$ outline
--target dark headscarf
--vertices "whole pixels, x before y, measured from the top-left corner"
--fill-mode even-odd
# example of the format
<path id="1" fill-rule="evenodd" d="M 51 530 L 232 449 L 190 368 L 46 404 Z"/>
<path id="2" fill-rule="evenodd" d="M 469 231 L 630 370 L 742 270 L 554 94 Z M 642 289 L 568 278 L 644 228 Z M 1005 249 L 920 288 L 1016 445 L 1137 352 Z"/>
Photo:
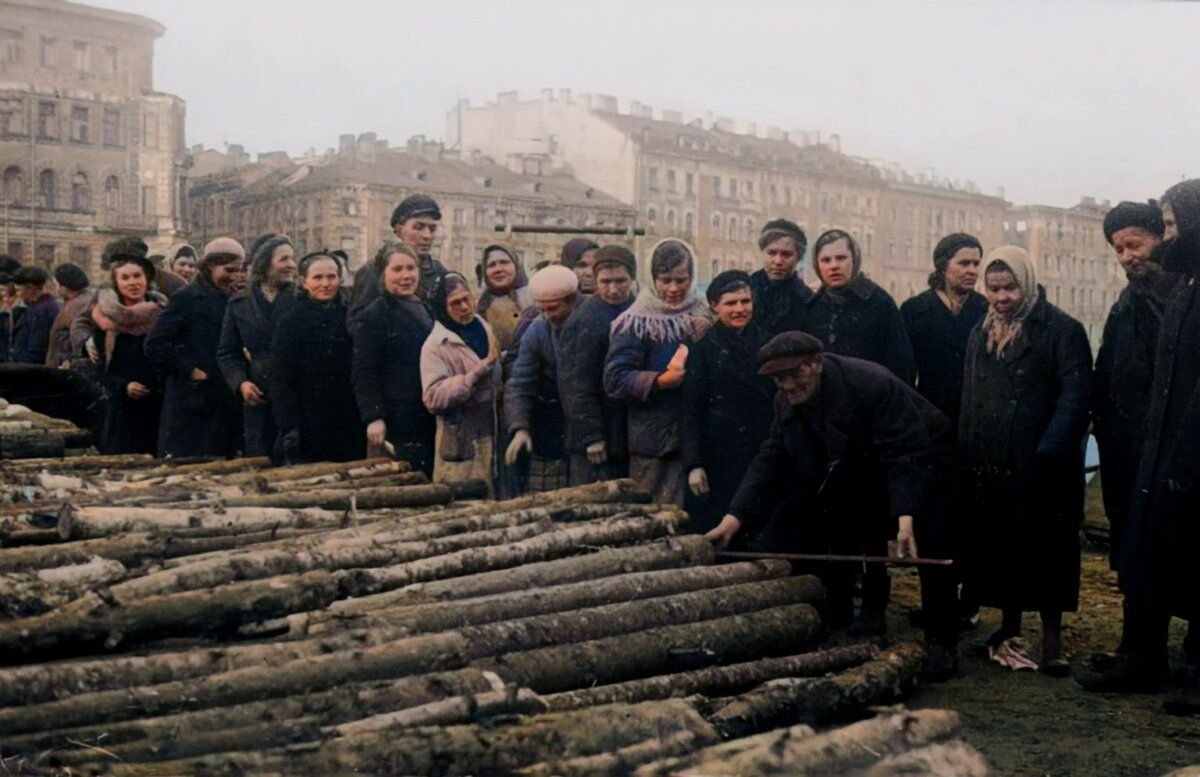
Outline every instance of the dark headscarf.
<path id="1" fill-rule="evenodd" d="M 573 270 L 583 255 L 589 251 L 594 250 L 599 248 L 598 244 L 587 238 L 575 238 L 566 242 L 561 249 L 560 261 L 563 266 Z"/>
<path id="2" fill-rule="evenodd" d="M 492 292 L 488 287 L 486 281 L 486 266 L 488 254 L 494 251 L 500 251 L 508 255 L 515 267 L 515 275 L 513 283 L 506 295 L 517 301 L 516 292 L 528 285 L 528 278 L 519 255 L 513 248 L 501 243 L 494 243 L 484 247 L 476 267 L 476 274 L 481 290 L 477 305 L 479 315 L 484 315 L 498 295 Z"/>
<path id="3" fill-rule="evenodd" d="M 256 241 L 256 247 L 253 253 L 250 271 L 250 283 L 253 288 L 264 284 L 269 273 L 273 254 L 278 247 L 286 245 L 292 245 L 290 239 L 285 235 L 271 234 L 260 240 Z"/>
<path id="4" fill-rule="evenodd" d="M 1187 233 L 1200 232 L 1200 179 L 1189 179 L 1176 184 L 1169 188 L 1164 194 L 1160 201 L 1164 205 L 1169 205 L 1173 212 L 1178 230 L 1180 234 Z"/>
<path id="5" fill-rule="evenodd" d="M 1145 203 L 1123 201 L 1109 211 L 1105 216 L 1103 223 L 1103 232 L 1108 243 L 1112 245 L 1113 237 L 1117 232 L 1132 227 L 1139 228 L 1152 235 L 1163 238 L 1165 227 L 1162 212 L 1158 204 L 1152 201 Z"/>
<path id="6" fill-rule="evenodd" d="M 928 285 L 934 289 L 942 289 L 945 285 L 945 269 L 958 251 L 964 248 L 974 248 L 980 251 L 981 258 L 984 251 L 979 240 L 972 235 L 965 233 L 953 233 L 942 238 L 935 247 L 933 254 L 934 271 L 928 276 Z"/>
<path id="7" fill-rule="evenodd" d="M 429 302 L 434 314 L 435 319 L 450 331 L 456 334 L 482 359 L 486 358 L 490 350 L 490 344 L 485 326 L 477 313 L 468 324 L 460 324 L 449 315 L 447 308 L 447 299 L 460 288 L 470 289 L 468 280 L 459 273 L 449 272 L 438 281 L 431 294 Z"/>

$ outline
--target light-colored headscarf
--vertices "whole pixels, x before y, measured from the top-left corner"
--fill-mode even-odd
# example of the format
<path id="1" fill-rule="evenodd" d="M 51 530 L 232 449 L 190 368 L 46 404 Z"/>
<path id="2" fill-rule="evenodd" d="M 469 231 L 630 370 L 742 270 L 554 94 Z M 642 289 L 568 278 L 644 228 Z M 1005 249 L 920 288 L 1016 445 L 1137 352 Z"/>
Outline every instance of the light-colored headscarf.
<path id="1" fill-rule="evenodd" d="M 988 352 L 1002 359 L 1007 346 L 1020 334 L 1024 320 L 1034 308 L 1039 299 L 1039 294 L 1035 267 L 1027 252 L 1018 246 L 1002 246 L 990 251 L 984 262 L 985 276 L 998 263 L 1004 265 L 1013 275 L 1018 285 L 1024 293 L 1024 299 L 1015 311 L 1003 316 L 990 306 L 981 327 L 987 336 L 986 345 Z"/>

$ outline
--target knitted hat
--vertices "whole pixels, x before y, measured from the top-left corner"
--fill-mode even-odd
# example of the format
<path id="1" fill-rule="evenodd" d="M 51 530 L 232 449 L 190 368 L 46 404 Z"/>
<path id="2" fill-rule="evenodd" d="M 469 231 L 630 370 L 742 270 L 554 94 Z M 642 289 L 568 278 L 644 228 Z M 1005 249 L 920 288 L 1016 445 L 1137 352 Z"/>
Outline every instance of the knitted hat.
<path id="1" fill-rule="evenodd" d="M 823 349 L 821 341 L 812 335 L 799 331 L 790 331 L 776 335 L 758 351 L 759 375 L 769 375 L 793 369 L 808 357 L 822 353 Z"/>
<path id="2" fill-rule="evenodd" d="M 72 291 L 81 291 L 85 289 L 89 286 L 89 279 L 85 271 L 77 265 L 70 263 L 65 263 L 54 268 L 53 274 L 56 281 L 60 286 Z"/>
<path id="3" fill-rule="evenodd" d="M 1130 227 L 1136 227 L 1160 238 L 1164 235 L 1165 228 L 1161 208 L 1154 202 L 1143 203 L 1127 201 L 1123 201 L 1109 211 L 1105 216 L 1103 224 L 1103 229 L 1106 240 L 1111 245 L 1113 241 L 1113 237 L 1117 232 Z"/>
<path id="4" fill-rule="evenodd" d="M 578 292 L 578 278 L 573 271 L 562 265 L 550 265 L 538 271 L 530 281 L 530 291 L 534 302 L 548 302 L 562 299 Z"/>
<path id="5" fill-rule="evenodd" d="M 390 223 L 393 228 L 410 219 L 423 216 L 441 221 L 441 213 L 438 203 L 432 198 L 426 195 L 415 194 L 407 197 L 398 204 L 393 212 Z"/>
<path id="6" fill-rule="evenodd" d="M 204 248 L 202 264 L 227 264 L 235 261 L 240 263 L 245 261 L 245 250 L 239 242 L 230 237 L 219 237 L 209 242 Z"/>
<path id="7" fill-rule="evenodd" d="M 751 279 L 749 274 L 740 270 L 728 270 L 718 274 L 711 282 L 706 291 L 706 297 L 710 304 L 715 305 L 720 299 L 722 295 L 730 291 L 750 286 Z"/>
<path id="8" fill-rule="evenodd" d="M 635 256 L 626 246 L 613 244 L 602 247 L 597 250 L 593 269 L 596 273 L 604 266 L 619 266 L 625 268 L 629 273 L 631 277 L 636 277 L 637 268 Z"/>

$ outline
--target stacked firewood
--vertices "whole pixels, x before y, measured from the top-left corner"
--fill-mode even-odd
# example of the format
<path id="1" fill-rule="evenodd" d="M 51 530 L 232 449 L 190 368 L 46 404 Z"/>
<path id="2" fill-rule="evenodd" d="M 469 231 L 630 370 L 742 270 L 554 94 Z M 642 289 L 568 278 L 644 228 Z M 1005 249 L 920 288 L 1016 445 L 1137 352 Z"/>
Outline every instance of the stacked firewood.
<path id="1" fill-rule="evenodd" d="M 0 617 L 0 768 L 30 774 L 458 774 L 793 773 L 902 768 L 943 759 L 964 774 L 984 773 L 981 759 L 957 739 L 953 713 L 889 711 L 884 717 L 818 735 L 812 727 L 860 717 L 870 706 L 892 701 L 912 686 L 923 655 L 917 646 L 821 645 L 820 583 L 777 560 L 718 565 L 704 538 L 675 534 L 687 517 L 675 508 L 653 505 L 627 481 L 594 484 L 502 502 L 469 501 L 476 489 L 430 485 L 398 463 L 379 460 L 274 469 L 256 460 L 167 466 L 148 459 L 67 459 L 51 475 L 34 461 L 3 464 L 7 522 L 0 549 L 0 595 L 7 603 Z"/>
<path id="2" fill-rule="evenodd" d="M 0 459 L 20 459 L 33 457 L 62 456 L 67 448 L 76 447 L 87 444 L 89 436 L 88 432 L 79 428 L 69 421 L 38 413 L 23 405 L 11 403 L 0 397 Z"/>

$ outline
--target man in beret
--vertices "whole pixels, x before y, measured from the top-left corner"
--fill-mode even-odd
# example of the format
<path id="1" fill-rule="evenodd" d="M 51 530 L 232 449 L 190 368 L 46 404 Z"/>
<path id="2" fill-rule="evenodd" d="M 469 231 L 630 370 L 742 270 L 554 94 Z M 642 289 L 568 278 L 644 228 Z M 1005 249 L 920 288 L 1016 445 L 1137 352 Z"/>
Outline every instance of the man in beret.
<path id="1" fill-rule="evenodd" d="M 232 238 L 220 237 L 205 246 L 196 279 L 174 295 L 146 337 L 144 347 L 147 358 L 167 374 L 158 450 L 159 456 L 235 456 L 240 449 L 242 440 L 240 402 L 224 383 L 216 357 L 226 306 L 231 294 L 244 282 L 245 253 L 242 245 Z"/>
<path id="2" fill-rule="evenodd" d="M 13 276 L 19 297 L 25 308 L 25 312 L 13 338 L 13 362 L 43 365 L 49 345 L 51 328 L 60 308 L 59 303 L 45 288 L 50 276 L 44 269 L 34 266 L 26 266 L 20 268 Z"/>
<path id="3" fill-rule="evenodd" d="M 567 486 L 571 482 L 570 459 L 565 448 L 565 417 L 560 403 L 558 379 L 558 360 L 562 327 L 580 304 L 579 281 L 575 273 L 563 265 L 550 265 L 534 274 L 529 286 L 534 306 L 540 311 L 517 343 L 517 355 L 505 388 L 504 403 L 505 426 L 511 438 L 505 454 L 505 465 L 516 468 L 523 453 L 529 457 L 526 481 L 528 491 L 544 491 Z"/>
<path id="4" fill-rule="evenodd" d="M 748 541 L 764 550 L 830 554 L 885 555 L 890 537 L 895 537 L 899 557 L 917 557 L 918 541 L 928 557 L 953 553 L 953 537 L 947 526 L 948 511 L 936 502 L 940 489 L 935 478 L 952 477 L 953 437 L 947 417 L 884 367 L 861 359 L 824 353 L 819 339 L 799 331 L 775 336 L 758 352 L 759 374 L 770 376 L 777 386 L 772 427 L 720 524 L 706 535 L 721 550 L 740 534 L 759 536 Z M 943 679 L 957 671 L 957 636 L 953 572 L 947 567 L 922 567 L 922 594 L 930 656 L 929 676 Z M 826 585 L 829 626 L 842 629 L 851 622 L 854 566 L 846 564 L 827 564 L 816 570 Z M 884 612 L 862 611 L 850 629 L 859 634 L 880 634 L 885 629 Z"/>
<path id="5" fill-rule="evenodd" d="M 558 351 L 558 372 L 559 394 L 566 420 L 566 448 L 571 457 L 572 485 L 625 476 L 628 471 L 627 414 L 625 403 L 608 398 L 603 386 L 603 373 L 609 345 L 611 325 L 633 302 L 637 266 L 633 253 L 625 246 L 609 245 L 596 250 L 593 269 L 597 289 L 567 321 L 560 336 Z"/>
<path id="6" fill-rule="evenodd" d="M 440 207 L 433 198 L 422 194 L 413 194 L 401 201 L 394 210 L 390 222 L 395 235 L 403 242 L 413 247 L 418 253 L 418 269 L 420 273 L 417 295 L 421 300 L 427 302 L 434 287 L 448 271 L 431 253 L 441 217 Z M 350 305 L 350 316 L 353 317 L 380 295 L 378 271 L 373 262 L 367 262 L 355 273 Z"/>
<path id="7" fill-rule="evenodd" d="M 53 274 L 58 285 L 62 306 L 51 327 L 49 346 L 45 362 L 46 366 L 58 368 L 68 368 L 76 357 L 80 356 L 79 351 L 72 347 L 70 336 L 71 323 L 82 313 L 88 312 L 95 300 L 95 289 L 91 286 L 87 273 L 76 264 L 65 263 L 54 268 Z"/>
<path id="8" fill-rule="evenodd" d="M 803 328 L 803 313 L 806 303 L 814 293 L 806 286 L 797 268 L 807 248 L 807 238 L 802 228 L 788 219 L 780 218 L 766 222 L 757 241 L 763 258 L 763 267 L 751 275 L 751 286 L 755 300 L 755 317 L 758 324 L 770 335 Z"/>

